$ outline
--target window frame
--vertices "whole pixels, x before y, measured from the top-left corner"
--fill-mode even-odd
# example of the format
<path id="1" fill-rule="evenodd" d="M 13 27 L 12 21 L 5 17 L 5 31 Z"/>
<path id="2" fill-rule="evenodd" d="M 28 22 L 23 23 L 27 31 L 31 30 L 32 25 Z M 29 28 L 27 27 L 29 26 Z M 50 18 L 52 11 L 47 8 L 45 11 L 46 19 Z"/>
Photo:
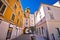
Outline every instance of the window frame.
<path id="1" fill-rule="evenodd" d="M 47 7 L 48 10 L 51 10 L 50 7 Z"/>
<path id="2" fill-rule="evenodd" d="M 17 8 L 17 4 L 15 2 L 14 7 L 13 9 L 16 10 Z M 16 9 L 15 7 L 16 4 Z"/>
<path id="3" fill-rule="evenodd" d="M 18 15 L 20 15 L 20 10 L 18 10 Z"/>
<path id="4" fill-rule="evenodd" d="M 4 6 L 5 5 L 6 6 L 3 12 L 4 13 L 0 13 L 1 16 L 3 16 L 7 8 L 7 5 L 1 0 Z M 1 10 L 2 10 L 2 9 L 1 8 Z"/>
<path id="5" fill-rule="evenodd" d="M 14 16 L 16 15 L 13 12 L 11 17 L 11 19 L 13 22 L 14 20 L 12 20 L 12 16 L 13 16 L 13 14 L 14 14 Z M 14 17 L 15 20 L 15 17 Z"/>
<path id="6" fill-rule="evenodd" d="M 55 19 L 53 13 L 49 12 L 48 13 L 50 17 L 50 19 L 54 19 L 53 20 Z"/>
<path id="7" fill-rule="evenodd" d="M 42 25 L 41 30 L 41 34 L 44 34 L 43 29 L 44 29 Z"/>

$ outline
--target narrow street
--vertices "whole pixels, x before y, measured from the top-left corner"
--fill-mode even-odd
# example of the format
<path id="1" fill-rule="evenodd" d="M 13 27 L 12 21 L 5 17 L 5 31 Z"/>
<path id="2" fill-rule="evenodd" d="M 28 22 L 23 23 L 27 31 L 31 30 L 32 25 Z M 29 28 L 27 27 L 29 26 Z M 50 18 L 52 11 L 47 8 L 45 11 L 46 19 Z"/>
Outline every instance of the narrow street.
<path id="1" fill-rule="evenodd" d="M 11 40 L 31 40 L 31 36 L 27 34 L 24 34 L 14 39 Z"/>
<path id="2" fill-rule="evenodd" d="M 37 35 L 36 35 L 32 37 L 30 37 L 32 36 L 28 34 L 24 34 L 14 39 L 11 40 L 45 40 L 45 39 Z"/>
<path id="3" fill-rule="evenodd" d="M 60 0 L 12 0 L 14 1 L 10 0 L 0 0 L 0 40 L 60 40 Z"/>

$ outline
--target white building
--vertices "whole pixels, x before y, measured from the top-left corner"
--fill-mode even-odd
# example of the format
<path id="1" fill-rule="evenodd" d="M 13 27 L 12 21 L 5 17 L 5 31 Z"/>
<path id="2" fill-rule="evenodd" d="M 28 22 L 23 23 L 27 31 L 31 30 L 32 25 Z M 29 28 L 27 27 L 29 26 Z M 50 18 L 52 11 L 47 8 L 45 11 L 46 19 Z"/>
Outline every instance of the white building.
<path id="1" fill-rule="evenodd" d="M 37 21 L 37 17 L 38 11 L 35 11 L 34 16 L 34 25 L 36 25 Z"/>
<path id="2" fill-rule="evenodd" d="M 34 26 L 34 14 L 30 14 L 30 26 Z"/>
<path id="3" fill-rule="evenodd" d="M 45 4 L 41 4 L 41 5 L 38 11 L 37 18 L 36 31 L 37 29 L 36 34 L 38 31 L 38 35 L 39 35 L 47 39 L 48 40 L 60 40 L 60 8 L 58 7 Z M 39 15 L 39 16 L 38 17 L 38 15 Z"/>
<path id="4" fill-rule="evenodd" d="M 10 37 L 10 39 L 16 38 L 17 37 L 23 33 L 22 28 L 17 28 L 16 30 L 16 26 L 9 23 L 5 21 L 1 20 L 0 21 L 0 40 L 6 40 L 7 37 Z M 9 29 L 10 32 L 8 32 Z M 11 29 L 12 27 L 12 31 Z M 9 35 L 7 35 L 8 33 Z M 17 31 L 17 29 L 18 29 L 18 30 Z M 10 34 L 10 33 L 11 33 L 12 34 Z"/>
<path id="5" fill-rule="evenodd" d="M 60 7 L 60 1 L 58 1 L 54 4 L 52 5 L 56 6 Z"/>

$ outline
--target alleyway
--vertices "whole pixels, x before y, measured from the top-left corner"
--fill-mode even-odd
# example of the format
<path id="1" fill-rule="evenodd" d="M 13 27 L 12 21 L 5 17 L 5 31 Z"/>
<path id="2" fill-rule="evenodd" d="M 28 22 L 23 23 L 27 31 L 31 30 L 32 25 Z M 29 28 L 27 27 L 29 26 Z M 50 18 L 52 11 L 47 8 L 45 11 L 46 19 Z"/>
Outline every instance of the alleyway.
<path id="1" fill-rule="evenodd" d="M 26 34 L 24 34 L 14 39 L 11 40 L 31 40 L 31 39 L 30 35 Z"/>
<path id="2" fill-rule="evenodd" d="M 28 34 L 24 34 L 14 39 L 11 40 L 44 40 L 42 37 L 35 35 L 35 37 L 31 38 L 32 37 Z"/>

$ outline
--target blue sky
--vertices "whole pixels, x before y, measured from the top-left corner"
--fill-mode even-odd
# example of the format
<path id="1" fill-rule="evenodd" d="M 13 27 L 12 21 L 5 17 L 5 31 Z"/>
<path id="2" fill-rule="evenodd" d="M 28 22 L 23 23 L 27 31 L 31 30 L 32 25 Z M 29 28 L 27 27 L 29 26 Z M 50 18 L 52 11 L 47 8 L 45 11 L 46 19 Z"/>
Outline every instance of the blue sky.
<path id="1" fill-rule="evenodd" d="M 32 14 L 34 14 L 34 12 L 38 10 L 40 6 L 41 3 L 43 3 L 51 5 L 58 1 L 59 0 L 20 0 L 23 8 L 24 10 L 24 12 L 27 7 L 30 8 Z"/>

